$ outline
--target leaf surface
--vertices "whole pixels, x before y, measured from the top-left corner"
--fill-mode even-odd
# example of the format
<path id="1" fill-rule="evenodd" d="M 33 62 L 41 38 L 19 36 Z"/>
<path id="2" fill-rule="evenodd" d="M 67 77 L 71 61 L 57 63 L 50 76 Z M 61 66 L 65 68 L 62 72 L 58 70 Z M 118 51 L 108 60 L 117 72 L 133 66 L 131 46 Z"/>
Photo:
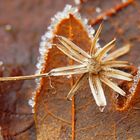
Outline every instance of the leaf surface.
<path id="1" fill-rule="evenodd" d="M 46 139 L 71 140 L 74 132 L 75 136 L 75 140 L 109 140 L 107 139 L 114 140 L 136 140 L 140 139 L 140 117 L 139 119 L 140 111 L 140 104 L 138 101 L 140 100 L 140 96 L 137 94 L 137 102 L 134 101 L 133 107 L 121 112 L 116 110 L 116 106 L 114 100 L 114 93 L 109 89 L 105 85 L 104 89 L 108 104 L 103 113 L 100 112 L 94 100 L 90 90 L 88 84 L 85 83 L 77 93 L 75 97 L 75 128 L 72 132 L 72 102 L 67 101 L 66 98 L 67 94 L 71 88 L 71 80 L 66 77 L 51 78 L 52 83 L 55 88 L 56 92 L 49 86 L 49 79 L 41 79 L 41 85 L 37 91 L 36 106 L 36 114 L 35 118 L 36 118 L 37 131 L 38 139 L 42 140 L 44 138 Z M 104 44 L 114 37 L 118 39 L 117 46 L 121 47 L 125 43 L 131 43 L 133 47 L 131 53 L 121 58 L 122 60 L 127 59 L 135 64 L 138 64 L 140 60 L 138 56 L 139 49 L 138 44 L 139 40 L 137 37 L 139 33 L 134 31 L 138 28 L 137 19 L 133 19 L 134 15 L 138 16 L 136 9 L 136 7 L 130 6 L 122 12 L 117 13 L 115 17 L 108 19 L 104 26 L 103 32 L 101 36 L 101 44 Z M 86 40 L 87 36 L 83 29 L 78 26 L 72 26 L 74 22 L 72 19 L 68 18 L 60 23 L 57 28 L 56 34 L 65 36 L 71 39 L 79 46 L 84 50 L 89 51 L 90 41 Z M 52 68 L 69 65 L 69 59 L 59 51 L 55 47 L 49 51 L 46 62 L 44 73 Z M 87 4 L 83 6 L 82 12 L 86 8 L 88 9 L 91 5 L 92 1 L 88 1 L 91 3 L 89 5 Z M 89 11 L 88 10 L 85 13 L 81 12 L 86 15 Z M 88 17 L 91 18 L 91 14 L 88 14 Z M 129 20 L 133 20 L 133 23 L 130 23 Z M 129 13 L 129 19 L 126 18 Z M 102 2 L 101 5 L 105 3 L 106 2 Z M 139 6 L 138 2 L 136 6 Z"/>

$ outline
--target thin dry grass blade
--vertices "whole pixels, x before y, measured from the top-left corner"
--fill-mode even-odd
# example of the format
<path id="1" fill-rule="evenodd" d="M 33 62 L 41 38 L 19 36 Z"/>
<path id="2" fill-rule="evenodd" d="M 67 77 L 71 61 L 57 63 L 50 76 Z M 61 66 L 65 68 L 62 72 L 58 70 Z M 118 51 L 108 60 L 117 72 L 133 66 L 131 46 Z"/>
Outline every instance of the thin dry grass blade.
<path id="1" fill-rule="evenodd" d="M 120 70 L 111 68 L 103 68 L 105 72 L 108 72 L 121 75 L 127 77 L 131 78 L 134 77 L 130 74 Z"/>
<path id="2" fill-rule="evenodd" d="M 101 101 L 100 106 L 106 106 L 107 102 L 106 104 L 106 100 L 102 86 L 102 84 L 99 78 L 97 77 L 95 77 L 95 84 L 97 88 L 97 93 L 99 94 L 100 98 L 100 103 Z M 94 78 L 94 77 L 93 76 L 93 78 Z"/>
<path id="3" fill-rule="evenodd" d="M 72 53 L 65 47 L 63 45 L 57 44 L 57 46 L 56 44 L 57 48 L 70 58 L 76 61 L 76 62 L 83 63 L 82 60 L 78 59 L 80 58 L 74 57 L 76 56 L 72 54 L 74 53 Z"/>
<path id="4" fill-rule="evenodd" d="M 105 65 L 120 64 L 129 64 L 128 61 L 119 61 L 113 60 L 111 61 L 103 62 L 100 64 Z"/>
<path id="5" fill-rule="evenodd" d="M 115 45 L 115 43 L 116 39 L 114 39 L 107 44 L 100 50 L 95 54 L 96 59 L 99 61 L 104 57 L 106 53 L 112 49 Z"/>
<path id="6" fill-rule="evenodd" d="M 98 40 L 100 34 L 103 27 L 103 23 L 102 25 L 101 23 L 96 33 L 91 46 L 90 51 L 90 55 L 94 55 L 92 54 L 95 53 L 95 49 L 97 49 L 95 47 Z"/>
<path id="7" fill-rule="evenodd" d="M 71 100 L 75 93 L 82 85 L 85 81 L 88 75 L 87 73 L 86 73 L 82 75 L 76 82 L 73 86 L 69 93 L 68 92 L 67 99 L 70 100 Z"/>
<path id="8" fill-rule="evenodd" d="M 63 69 L 59 71 L 58 68 L 54 69 L 53 69 L 48 73 L 50 77 L 51 76 L 63 76 L 68 75 L 81 74 L 88 72 L 87 68 L 85 67 L 80 67 L 82 68 L 71 69 L 63 70 Z M 66 68 L 65 67 L 65 69 L 66 69 Z"/>
<path id="9" fill-rule="evenodd" d="M 87 58 L 90 58 L 90 55 L 79 47 L 71 41 L 66 38 L 62 36 L 61 37 L 59 36 L 61 38 L 68 44 L 71 46 L 69 47 L 71 47 L 80 54 Z"/>
<path id="10" fill-rule="evenodd" d="M 66 49 L 68 49 L 74 53 L 76 53 L 74 54 L 83 58 L 83 59 L 90 58 L 90 55 L 79 47 L 71 41 L 68 39 L 62 36 L 58 36 L 59 41 L 66 47 L 68 48 Z"/>
<path id="11" fill-rule="evenodd" d="M 107 56 L 104 60 L 104 61 L 108 61 L 113 60 L 129 52 L 130 51 L 130 47 L 132 47 L 128 44 L 126 45 L 123 47 L 122 47 L 119 49 L 113 52 Z"/>
<path id="12" fill-rule="evenodd" d="M 124 91 L 111 81 L 105 77 L 104 76 L 100 76 L 102 77 L 100 78 L 102 82 L 109 86 L 111 88 L 115 91 L 123 96 L 127 95 L 126 94 Z"/>
<path id="13" fill-rule="evenodd" d="M 87 66 L 85 65 L 81 65 L 83 64 L 79 65 L 73 65 L 62 67 L 52 69 L 51 72 L 60 72 L 65 71 L 74 70 L 82 68 L 85 68 Z"/>
<path id="14" fill-rule="evenodd" d="M 93 76 L 90 72 L 89 77 L 89 83 L 91 90 L 92 93 L 94 97 L 95 101 L 98 106 L 102 107 L 106 106 L 106 101 L 102 87 L 101 83 L 99 79 L 100 78 L 94 77 Z"/>
<path id="15" fill-rule="evenodd" d="M 60 43 L 69 50 L 70 53 L 78 59 L 83 61 L 82 62 L 88 61 L 86 60 L 88 59 L 83 56 L 78 52 L 77 52 L 70 47 L 67 43 L 62 40 L 59 39 Z"/>
<path id="16" fill-rule="evenodd" d="M 105 67 L 118 68 L 127 67 L 131 66 L 128 64 L 114 64 L 108 65 L 110 64 L 103 66 Z"/>
<path id="17" fill-rule="evenodd" d="M 122 75 L 110 72 L 103 72 L 100 74 L 103 74 L 105 76 L 114 78 L 122 80 L 131 81 L 132 81 L 132 78 L 127 77 Z"/>
<path id="18" fill-rule="evenodd" d="M 108 62 L 104 62 L 103 61 L 102 66 L 107 67 L 125 67 L 130 66 L 128 62 L 129 61 L 106 61 Z"/>

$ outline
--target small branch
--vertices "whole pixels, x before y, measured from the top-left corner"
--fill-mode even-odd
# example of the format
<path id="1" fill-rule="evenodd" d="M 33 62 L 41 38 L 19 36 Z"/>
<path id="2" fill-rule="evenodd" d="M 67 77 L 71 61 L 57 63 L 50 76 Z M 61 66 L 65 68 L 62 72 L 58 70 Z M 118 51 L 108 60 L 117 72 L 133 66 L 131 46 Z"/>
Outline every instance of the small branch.
<path id="1" fill-rule="evenodd" d="M 92 26 L 98 23 L 107 17 L 110 17 L 115 14 L 119 11 L 131 4 L 134 0 L 129 0 L 126 2 L 122 3 L 118 5 L 113 8 L 110 9 L 105 12 L 104 12 L 99 15 L 94 19 L 91 19 L 89 22 L 91 26 L 92 24 Z"/>
<path id="2" fill-rule="evenodd" d="M 0 82 L 8 81 L 12 81 L 23 80 L 32 80 L 37 78 L 48 77 L 49 75 L 49 73 L 45 73 L 43 74 L 30 75 L 26 76 L 21 76 L 7 77 L 0 77 Z"/>

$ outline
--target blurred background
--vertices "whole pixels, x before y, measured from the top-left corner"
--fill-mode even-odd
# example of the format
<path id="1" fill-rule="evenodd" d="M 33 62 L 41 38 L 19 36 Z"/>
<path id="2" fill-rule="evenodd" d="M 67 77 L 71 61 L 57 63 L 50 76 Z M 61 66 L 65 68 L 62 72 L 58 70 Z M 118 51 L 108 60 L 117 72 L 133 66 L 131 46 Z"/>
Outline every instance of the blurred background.
<path id="1" fill-rule="evenodd" d="M 8 0 L 0 0 L 0 76 L 6 76 L 23 75 L 34 74 L 36 70 L 36 65 L 39 54 L 39 44 L 41 36 L 47 31 L 47 27 L 50 23 L 50 19 L 56 12 L 60 11 L 64 8 L 66 4 L 71 4 L 76 6 L 74 0 Z M 28 81 L 24 82 L 23 81 L 19 82 L 9 82 L 0 83 L 0 140 L 36 140 L 36 131 L 31 107 L 29 106 L 28 101 L 30 99 L 35 87 L 35 81 Z M 114 15 L 110 17 L 104 16 L 104 29 L 101 38 L 100 43 L 104 44 L 109 41 L 114 37 L 118 39 L 117 45 L 120 46 L 124 45 L 126 43 L 131 43 L 134 49 L 129 53 L 129 57 L 128 59 L 136 65 L 138 65 L 140 61 L 139 56 L 140 48 L 139 50 L 140 37 L 139 39 L 140 31 L 140 20 L 139 16 L 140 12 L 140 1 L 136 0 L 132 7 L 132 5 L 118 11 L 114 11 Z M 120 0 L 87 0 L 87 1 L 77 6 L 80 10 L 81 15 L 88 18 L 90 23 L 96 29 L 100 23 L 94 23 L 94 20 L 105 12 L 110 10 L 115 7 L 125 2 L 126 1 Z M 124 60 L 127 57 L 123 57 Z"/>

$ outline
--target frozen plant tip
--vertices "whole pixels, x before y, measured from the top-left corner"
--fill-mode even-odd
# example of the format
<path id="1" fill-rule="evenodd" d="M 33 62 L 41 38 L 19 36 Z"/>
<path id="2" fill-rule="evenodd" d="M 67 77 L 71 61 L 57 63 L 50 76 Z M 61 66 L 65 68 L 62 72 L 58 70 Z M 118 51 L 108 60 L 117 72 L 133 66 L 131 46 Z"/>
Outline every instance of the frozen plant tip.
<path id="1" fill-rule="evenodd" d="M 105 107 L 107 105 L 106 100 L 103 89 L 102 83 L 106 84 L 107 85 L 122 96 L 125 96 L 126 93 L 119 87 L 118 88 L 117 84 L 110 80 L 110 78 L 120 79 L 122 80 L 131 81 L 133 77 L 132 75 L 123 71 L 118 69 L 119 68 L 126 67 L 130 64 L 126 61 L 116 61 L 115 59 L 123 55 L 129 51 L 130 49 L 130 45 L 127 45 L 109 54 L 108 53 L 111 49 L 115 47 L 115 42 L 116 40 L 114 39 L 107 44 L 102 48 L 97 48 L 96 45 L 100 34 L 102 29 L 102 24 L 101 24 L 98 29 L 93 40 L 92 39 L 92 43 L 89 54 L 83 50 L 71 41 L 69 39 L 62 36 L 56 36 L 56 39 L 58 39 L 59 43 L 55 45 L 57 48 L 70 58 L 79 63 L 77 64 L 64 67 L 56 68 L 55 68 L 51 70 L 47 73 L 43 74 L 34 75 L 22 77 L 14 77 L 0 78 L 0 81 L 15 80 L 30 79 L 42 77 L 53 76 L 66 76 L 70 75 L 81 74 L 81 76 L 75 83 L 70 91 L 67 96 L 67 99 L 71 100 L 74 95 L 78 89 L 78 88 L 82 86 L 83 82 L 88 78 L 89 84 L 96 103 L 101 109 Z"/>

